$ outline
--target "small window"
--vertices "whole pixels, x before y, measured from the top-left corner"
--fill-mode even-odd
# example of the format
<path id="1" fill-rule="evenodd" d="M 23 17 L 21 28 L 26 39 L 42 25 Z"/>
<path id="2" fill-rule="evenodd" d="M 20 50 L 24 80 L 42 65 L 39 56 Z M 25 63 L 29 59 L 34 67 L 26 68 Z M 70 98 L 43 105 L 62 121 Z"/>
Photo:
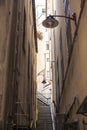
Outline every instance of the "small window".
<path id="1" fill-rule="evenodd" d="M 47 58 L 47 62 L 49 62 L 49 58 Z"/>
<path id="2" fill-rule="evenodd" d="M 45 13 L 46 11 L 46 9 L 44 8 L 42 8 L 42 13 Z"/>
<path id="3" fill-rule="evenodd" d="M 69 7 L 69 0 L 64 0 L 64 5 L 65 11 L 65 15 L 68 15 Z"/>
<path id="4" fill-rule="evenodd" d="M 68 20 L 67 25 L 66 32 L 67 40 L 68 52 L 70 53 L 71 48 L 72 44 L 72 35 L 71 28 L 71 24 L 70 20 Z"/>
<path id="5" fill-rule="evenodd" d="M 49 50 L 49 44 L 46 44 L 46 50 Z"/>
<path id="6" fill-rule="evenodd" d="M 25 42 L 26 30 L 26 16 L 25 7 L 24 10 L 24 14 L 23 27 L 23 41 L 22 45 L 24 54 L 25 54 Z"/>
<path id="7" fill-rule="evenodd" d="M 47 78 L 51 77 L 50 76 L 50 72 L 48 70 L 47 72 Z"/>
<path id="8" fill-rule="evenodd" d="M 70 19 L 65 19 L 66 23 L 66 32 L 67 42 L 68 52 L 70 53 L 71 48 L 72 44 L 72 36 L 71 23 Z M 64 0 L 64 5 L 65 11 L 65 15 L 68 16 L 70 15 L 70 5 L 69 0 Z"/>

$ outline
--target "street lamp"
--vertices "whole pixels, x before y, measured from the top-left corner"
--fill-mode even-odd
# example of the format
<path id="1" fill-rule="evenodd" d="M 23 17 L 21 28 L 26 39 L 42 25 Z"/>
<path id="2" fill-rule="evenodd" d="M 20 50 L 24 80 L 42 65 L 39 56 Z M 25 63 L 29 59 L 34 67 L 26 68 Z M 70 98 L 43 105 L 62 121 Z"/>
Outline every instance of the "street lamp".
<path id="1" fill-rule="evenodd" d="M 47 83 L 45 79 L 42 79 L 44 80 L 40 83 L 46 84 Z"/>
<path id="2" fill-rule="evenodd" d="M 47 17 L 42 23 L 43 26 L 47 28 L 53 28 L 57 26 L 58 26 L 59 23 L 58 20 L 57 20 L 53 17 L 60 17 L 69 19 L 74 21 L 76 26 L 76 13 L 74 13 L 73 12 L 72 17 L 61 15 L 51 15 L 47 16 Z"/>

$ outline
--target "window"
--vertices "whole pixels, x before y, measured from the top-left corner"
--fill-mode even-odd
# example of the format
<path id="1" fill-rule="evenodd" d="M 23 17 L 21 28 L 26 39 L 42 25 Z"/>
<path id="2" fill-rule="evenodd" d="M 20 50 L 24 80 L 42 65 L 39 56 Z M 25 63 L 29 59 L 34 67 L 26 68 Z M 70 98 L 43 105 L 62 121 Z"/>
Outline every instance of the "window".
<path id="1" fill-rule="evenodd" d="M 46 11 L 46 9 L 44 8 L 42 8 L 42 13 L 45 13 Z"/>
<path id="2" fill-rule="evenodd" d="M 49 62 L 49 58 L 47 58 L 47 62 Z"/>
<path id="3" fill-rule="evenodd" d="M 67 41 L 68 51 L 70 54 L 70 50 L 72 45 L 72 40 L 71 27 L 71 23 L 70 19 L 66 19 L 66 33 Z M 69 0 L 64 0 L 65 14 L 67 16 L 71 15 L 70 14 Z"/>
<path id="4" fill-rule="evenodd" d="M 65 11 L 65 15 L 67 15 L 69 10 L 69 0 L 64 0 L 64 5 Z"/>
<path id="5" fill-rule="evenodd" d="M 72 39 L 71 28 L 71 24 L 70 20 L 68 20 L 67 25 L 65 26 L 67 26 L 66 31 L 67 41 L 68 51 L 70 54 L 70 50 L 72 45 Z"/>
<path id="6" fill-rule="evenodd" d="M 24 10 L 24 14 L 23 27 L 23 43 L 22 44 L 24 54 L 25 52 L 25 41 L 26 29 L 26 16 L 25 7 Z"/>
<path id="7" fill-rule="evenodd" d="M 46 44 L 46 50 L 49 50 L 49 44 Z"/>

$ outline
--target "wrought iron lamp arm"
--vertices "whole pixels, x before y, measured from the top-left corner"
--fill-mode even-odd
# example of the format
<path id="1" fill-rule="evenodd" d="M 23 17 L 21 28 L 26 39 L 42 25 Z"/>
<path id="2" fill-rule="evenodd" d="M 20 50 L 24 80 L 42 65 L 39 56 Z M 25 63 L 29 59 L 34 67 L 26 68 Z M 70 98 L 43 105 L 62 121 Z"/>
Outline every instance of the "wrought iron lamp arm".
<path id="1" fill-rule="evenodd" d="M 73 20 L 75 20 L 74 17 L 65 16 L 61 15 L 50 15 L 53 17 L 61 17 Z"/>
<path id="2" fill-rule="evenodd" d="M 50 15 L 47 17 L 51 16 L 49 17 L 61 17 L 69 19 L 75 21 L 76 24 L 76 13 L 74 13 L 73 12 L 72 17 L 63 15 Z"/>

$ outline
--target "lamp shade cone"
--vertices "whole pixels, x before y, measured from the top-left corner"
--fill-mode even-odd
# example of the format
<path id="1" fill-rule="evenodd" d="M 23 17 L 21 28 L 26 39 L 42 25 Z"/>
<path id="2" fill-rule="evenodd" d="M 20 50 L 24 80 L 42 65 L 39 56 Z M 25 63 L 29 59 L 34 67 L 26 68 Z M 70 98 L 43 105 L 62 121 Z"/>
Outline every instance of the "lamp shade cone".
<path id="1" fill-rule="evenodd" d="M 58 26 L 59 22 L 52 16 L 49 15 L 42 23 L 43 26 L 47 28 L 53 28 L 57 26 Z"/>

